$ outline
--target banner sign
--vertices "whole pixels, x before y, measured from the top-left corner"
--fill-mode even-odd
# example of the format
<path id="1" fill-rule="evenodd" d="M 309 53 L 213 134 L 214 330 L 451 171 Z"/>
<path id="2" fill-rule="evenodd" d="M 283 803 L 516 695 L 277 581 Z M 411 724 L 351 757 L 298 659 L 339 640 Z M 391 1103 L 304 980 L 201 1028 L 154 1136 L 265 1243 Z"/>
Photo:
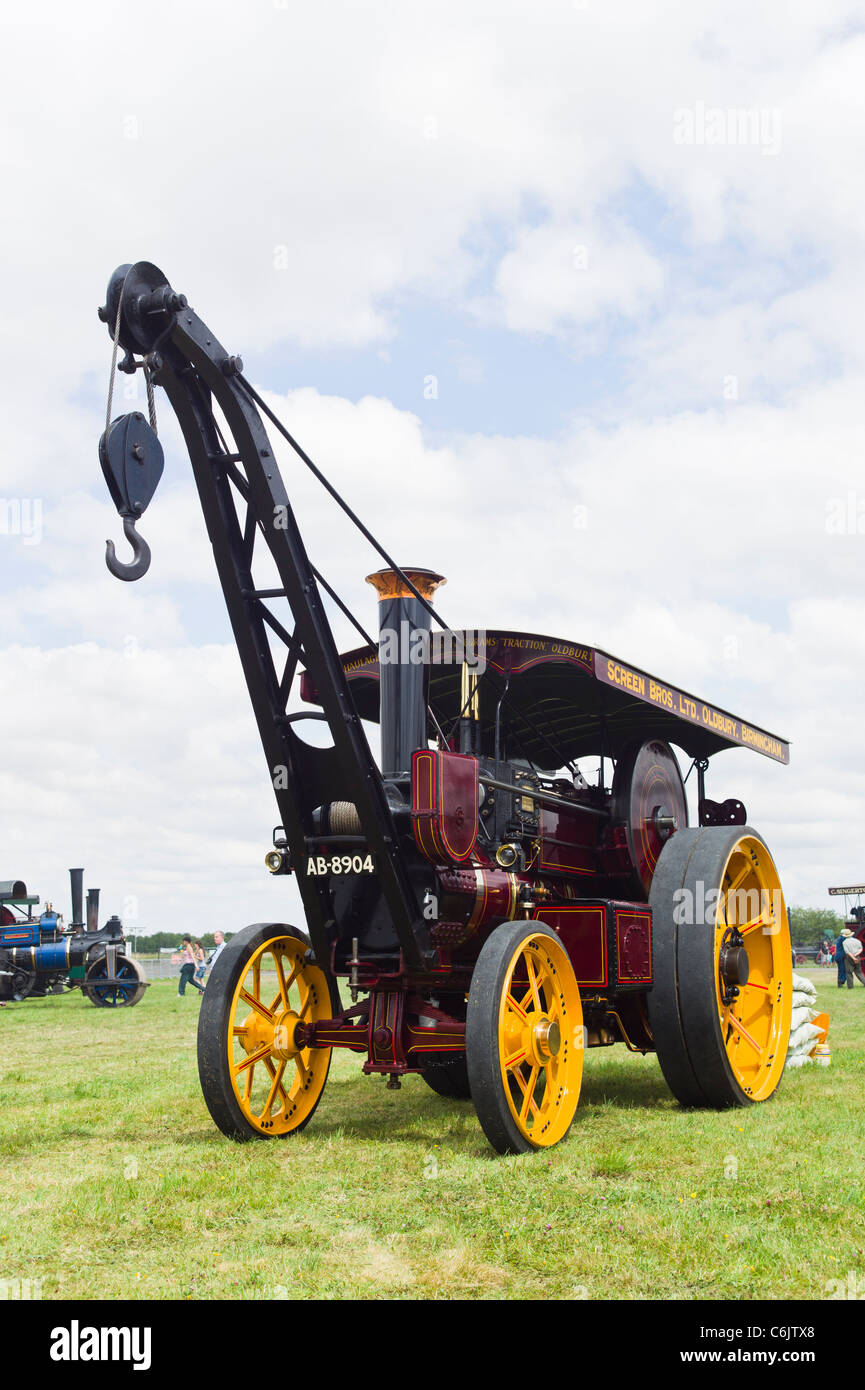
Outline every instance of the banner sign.
<path id="1" fill-rule="evenodd" d="M 700 726 L 736 744 L 753 749 L 782 764 L 789 764 L 789 745 L 784 741 L 678 689 L 625 664 L 601 651 L 595 651 L 595 676 L 603 683 L 635 697 L 689 723 Z"/>

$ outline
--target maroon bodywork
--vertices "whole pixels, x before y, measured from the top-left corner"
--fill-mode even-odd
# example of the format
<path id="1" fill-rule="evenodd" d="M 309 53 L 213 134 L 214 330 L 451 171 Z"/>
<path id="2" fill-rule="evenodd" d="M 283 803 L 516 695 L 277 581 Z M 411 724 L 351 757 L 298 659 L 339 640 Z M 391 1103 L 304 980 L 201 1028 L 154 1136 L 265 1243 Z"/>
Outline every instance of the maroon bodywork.
<path id="1" fill-rule="evenodd" d="M 406 794 L 410 796 L 410 833 L 418 856 L 429 868 L 435 909 L 428 933 L 436 964 L 420 976 L 394 963 L 380 967 L 363 948 L 354 960 L 334 952 L 333 967 L 370 995 L 343 1018 L 303 1029 L 304 1041 L 368 1052 L 365 1070 L 398 1076 L 464 1051 L 465 999 L 479 950 L 495 926 L 519 917 L 550 925 L 567 947 L 582 992 L 588 1046 L 624 1041 L 633 1051 L 653 1048 L 644 1000 L 652 984 L 652 914 L 647 899 L 655 864 L 666 841 L 688 818 L 686 797 L 671 742 L 682 748 L 698 768 L 700 821 L 705 824 L 743 824 L 746 811 L 737 799 L 716 803 L 705 798 L 703 776 L 709 756 L 725 748 L 744 745 L 784 764 L 790 759 L 787 742 L 597 649 L 544 636 L 499 631 L 485 633 L 485 667 L 478 683 L 478 715 L 469 752 L 458 748 L 465 707 L 459 666 L 430 663 L 425 671 L 425 698 L 438 735 L 437 746 L 413 750 Z M 360 718 L 379 722 L 379 649 L 367 646 L 341 657 Z M 586 755 L 600 759 L 598 781 L 593 786 L 561 769 Z M 301 681 L 302 698 L 316 704 L 316 692 L 308 678 Z M 520 828 L 510 841 L 502 829 L 506 823 Z"/>

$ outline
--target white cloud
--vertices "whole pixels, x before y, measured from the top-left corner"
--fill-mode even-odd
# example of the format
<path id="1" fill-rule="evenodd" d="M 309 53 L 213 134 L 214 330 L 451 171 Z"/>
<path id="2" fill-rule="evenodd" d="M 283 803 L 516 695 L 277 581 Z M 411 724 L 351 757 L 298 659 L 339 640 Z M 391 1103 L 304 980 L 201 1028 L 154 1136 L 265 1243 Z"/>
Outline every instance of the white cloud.
<path id="1" fill-rule="evenodd" d="M 690 12 L 679 4 L 576 7 L 561 0 L 466 6 L 444 0 L 434 15 L 395 3 L 358 7 L 237 6 L 234 0 L 181 6 L 153 0 L 146 24 L 166 59 L 148 63 L 137 14 L 97 0 L 75 22 L 59 0 L 47 0 L 36 11 L 5 14 L 6 187 L 12 213 L 2 229 L 6 262 L 17 269 L 6 288 L 8 335 L 4 366 L 25 361 L 32 384 L 39 364 L 70 384 L 82 366 L 102 368 L 105 338 L 93 314 L 109 273 L 122 259 L 150 256 L 198 306 L 218 305 L 233 350 L 258 351 L 276 339 L 315 344 L 380 344 L 395 331 L 398 297 L 412 290 L 450 298 L 495 254 L 481 232 L 490 224 L 505 224 L 516 236 L 502 280 L 517 325 L 539 251 L 530 230 L 540 220 L 549 230 L 587 223 L 637 181 L 667 198 L 700 241 L 746 233 L 753 251 L 822 244 L 849 262 L 861 237 L 864 192 L 850 171 L 862 164 L 862 37 L 851 31 L 859 6 L 839 0 L 786 17 L 716 0 Z M 751 148 L 686 148 L 673 140 L 673 112 L 696 103 L 781 109 L 785 139 L 776 159 Z M 649 252 L 629 244 L 625 267 L 643 286 Z"/>
<path id="2" fill-rule="evenodd" d="M 726 794 L 743 794 L 800 899 L 823 903 L 823 882 L 859 873 L 862 535 L 826 530 L 832 501 L 861 500 L 861 362 L 863 54 L 860 7 L 844 0 L 761 9 L 743 0 L 577 7 L 562 0 L 521 3 L 299 7 L 153 1 L 146 14 L 95 0 L 84 14 L 49 0 L 4 18 L 4 171 L 3 495 L 43 502 L 43 543 L 1 535 L 0 681 L 10 738 L 2 775 L 7 868 L 65 902 L 62 864 L 83 861 L 102 882 L 107 909 L 133 891 L 147 925 L 225 926 L 286 911 L 288 887 L 258 869 L 275 814 L 251 713 L 214 580 L 210 550 L 178 432 L 160 398 L 167 475 L 140 528 L 153 547 L 153 568 L 141 586 L 116 586 L 103 569 L 104 536 L 120 534 L 112 507 L 93 487 L 110 343 L 94 312 L 114 265 L 143 255 L 156 261 L 261 380 L 273 344 L 391 354 L 405 308 L 432 301 L 455 318 L 447 334 L 461 379 L 481 385 L 483 369 L 466 343 L 473 308 L 501 333 L 547 334 L 587 355 L 618 331 L 627 382 L 553 438 L 456 435 L 430 443 L 417 417 L 371 396 L 355 402 L 305 389 L 267 398 L 401 562 L 430 564 L 450 577 L 439 603 L 451 622 L 522 627 L 593 641 L 793 738 L 789 771 L 741 753 L 718 759 Z M 282 445 L 277 448 L 312 556 L 370 628 L 376 619 L 363 576 L 378 565 Z M 677 145 L 673 113 L 698 104 L 781 112 L 781 147 Z M 356 641 L 342 618 L 334 621 L 342 646 Z M 726 376 L 738 378 L 738 400 L 723 398 Z M 574 247 L 586 245 L 586 270 L 574 266 Z"/>
<path id="3" fill-rule="evenodd" d="M 553 333 L 579 325 L 596 323 L 603 316 L 640 318 L 659 297 L 665 275 L 660 264 L 627 229 L 578 225 L 567 227 L 548 225 L 521 231 L 513 248 L 501 260 L 496 271 L 494 292 L 490 300 L 477 302 L 478 313 L 501 319 L 508 329 L 520 332 Z"/>
<path id="4" fill-rule="evenodd" d="M 7 648 L 0 667 L 3 707 L 16 738 L 7 741 L 0 783 L 5 806 L 18 808 L 4 831 L 4 861 L 30 888 L 68 913 L 67 865 L 85 865 L 89 884 L 101 887 L 104 916 L 123 911 L 124 898 L 135 898 L 138 914 L 128 913 L 127 926 L 143 931 L 235 929 L 264 912 L 280 920 L 293 903 L 298 920 L 296 896 L 283 878 L 277 894 L 262 864 L 276 817 L 263 757 L 234 646 L 124 652 L 88 644 L 42 652 L 32 648 Z"/>

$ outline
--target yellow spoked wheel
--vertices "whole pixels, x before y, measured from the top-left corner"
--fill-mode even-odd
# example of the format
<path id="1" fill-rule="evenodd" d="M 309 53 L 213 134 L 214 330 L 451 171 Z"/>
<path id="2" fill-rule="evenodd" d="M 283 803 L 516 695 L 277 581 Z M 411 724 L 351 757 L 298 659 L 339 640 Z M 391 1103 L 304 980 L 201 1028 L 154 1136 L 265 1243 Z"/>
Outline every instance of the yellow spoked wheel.
<path id="1" fill-rule="evenodd" d="M 664 848 L 652 885 L 655 985 L 648 997 L 649 1016 L 661 1066 L 669 1085 L 681 1102 L 692 1107 L 741 1105 L 767 1100 L 779 1086 L 786 1058 L 792 1002 L 792 956 L 788 920 L 778 874 L 770 853 L 762 838 L 748 827 L 711 827 L 678 832 Z"/>
<path id="2" fill-rule="evenodd" d="M 284 1137 L 306 1126 L 322 1094 L 329 1070 L 331 1050 L 299 1046 L 298 1025 L 332 1017 L 339 1009 L 338 998 L 332 997 L 324 971 L 306 959 L 310 944 L 302 933 L 280 924 L 255 924 L 234 936 L 221 953 L 208 982 L 199 1015 L 198 1054 L 200 1083 L 211 1115 L 221 1131 L 233 1139 Z"/>
<path id="3" fill-rule="evenodd" d="M 503 923 L 486 941 L 473 971 L 466 1022 L 466 1058 L 471 1095 L 480 1123 L 490 1143 L 501 1153 L 520 1153 L 553 1146 L 565 1136 L 574 1118 L 581 1086 L 584 1048 L 582 1009 L 578 985 L 568 954 L 555 933 L 537 922 Z"/>

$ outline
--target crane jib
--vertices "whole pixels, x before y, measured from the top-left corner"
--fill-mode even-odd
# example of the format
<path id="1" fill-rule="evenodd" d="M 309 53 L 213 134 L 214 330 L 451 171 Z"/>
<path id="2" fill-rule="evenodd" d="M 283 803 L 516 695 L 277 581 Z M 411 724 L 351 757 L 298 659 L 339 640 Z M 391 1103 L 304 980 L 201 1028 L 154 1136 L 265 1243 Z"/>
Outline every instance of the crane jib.
<path id="1" fill-rule="evenodd" d="M 431 959 L 427 927 L 401 855 L 392 813 L 331 632 L 313 567 L 307 555 L 256 401 L 241 375 L 242 362 L 228 351 L 152 263 L 120 266 L 111 280 L 101 318 L 124 355 L 119 370 L 143 370 L 151 383 L 163 387 L 182 429 L 292 862 L 305 863 L 307 842 L 314 832 L 313 811 L 327 802 L 345 799 L 355 806 L 406 966 L 417 972 Z M 100 445 L 100 461 L 125 530 L 135 546 L 135 520 L 150 500 L 161 475 L 161 446 L 145 432 L 146 421 L 133 415 L 112 422 Z M 286 713 L 292 682 L 301 661 L 315 684 L 333 743 L 329 749 L 309 745 L 297 732 L 298 717 Z M 327 971 L 334 928 L 327 885 L 318 876 L 297 876 L 315 957 Z M 262 539 L 280 576 L 277 592 L 255 583 L 256 541 Z M 108 562 L 117 578 L 140 578 L 149 562 L 141 564 L 137 552 L 131 567 Z M 233 440 L 225 442 L 214 406 L 226 422 Z M 144 456 L 143 462 L 131 452 L 137 442 Z"/>

